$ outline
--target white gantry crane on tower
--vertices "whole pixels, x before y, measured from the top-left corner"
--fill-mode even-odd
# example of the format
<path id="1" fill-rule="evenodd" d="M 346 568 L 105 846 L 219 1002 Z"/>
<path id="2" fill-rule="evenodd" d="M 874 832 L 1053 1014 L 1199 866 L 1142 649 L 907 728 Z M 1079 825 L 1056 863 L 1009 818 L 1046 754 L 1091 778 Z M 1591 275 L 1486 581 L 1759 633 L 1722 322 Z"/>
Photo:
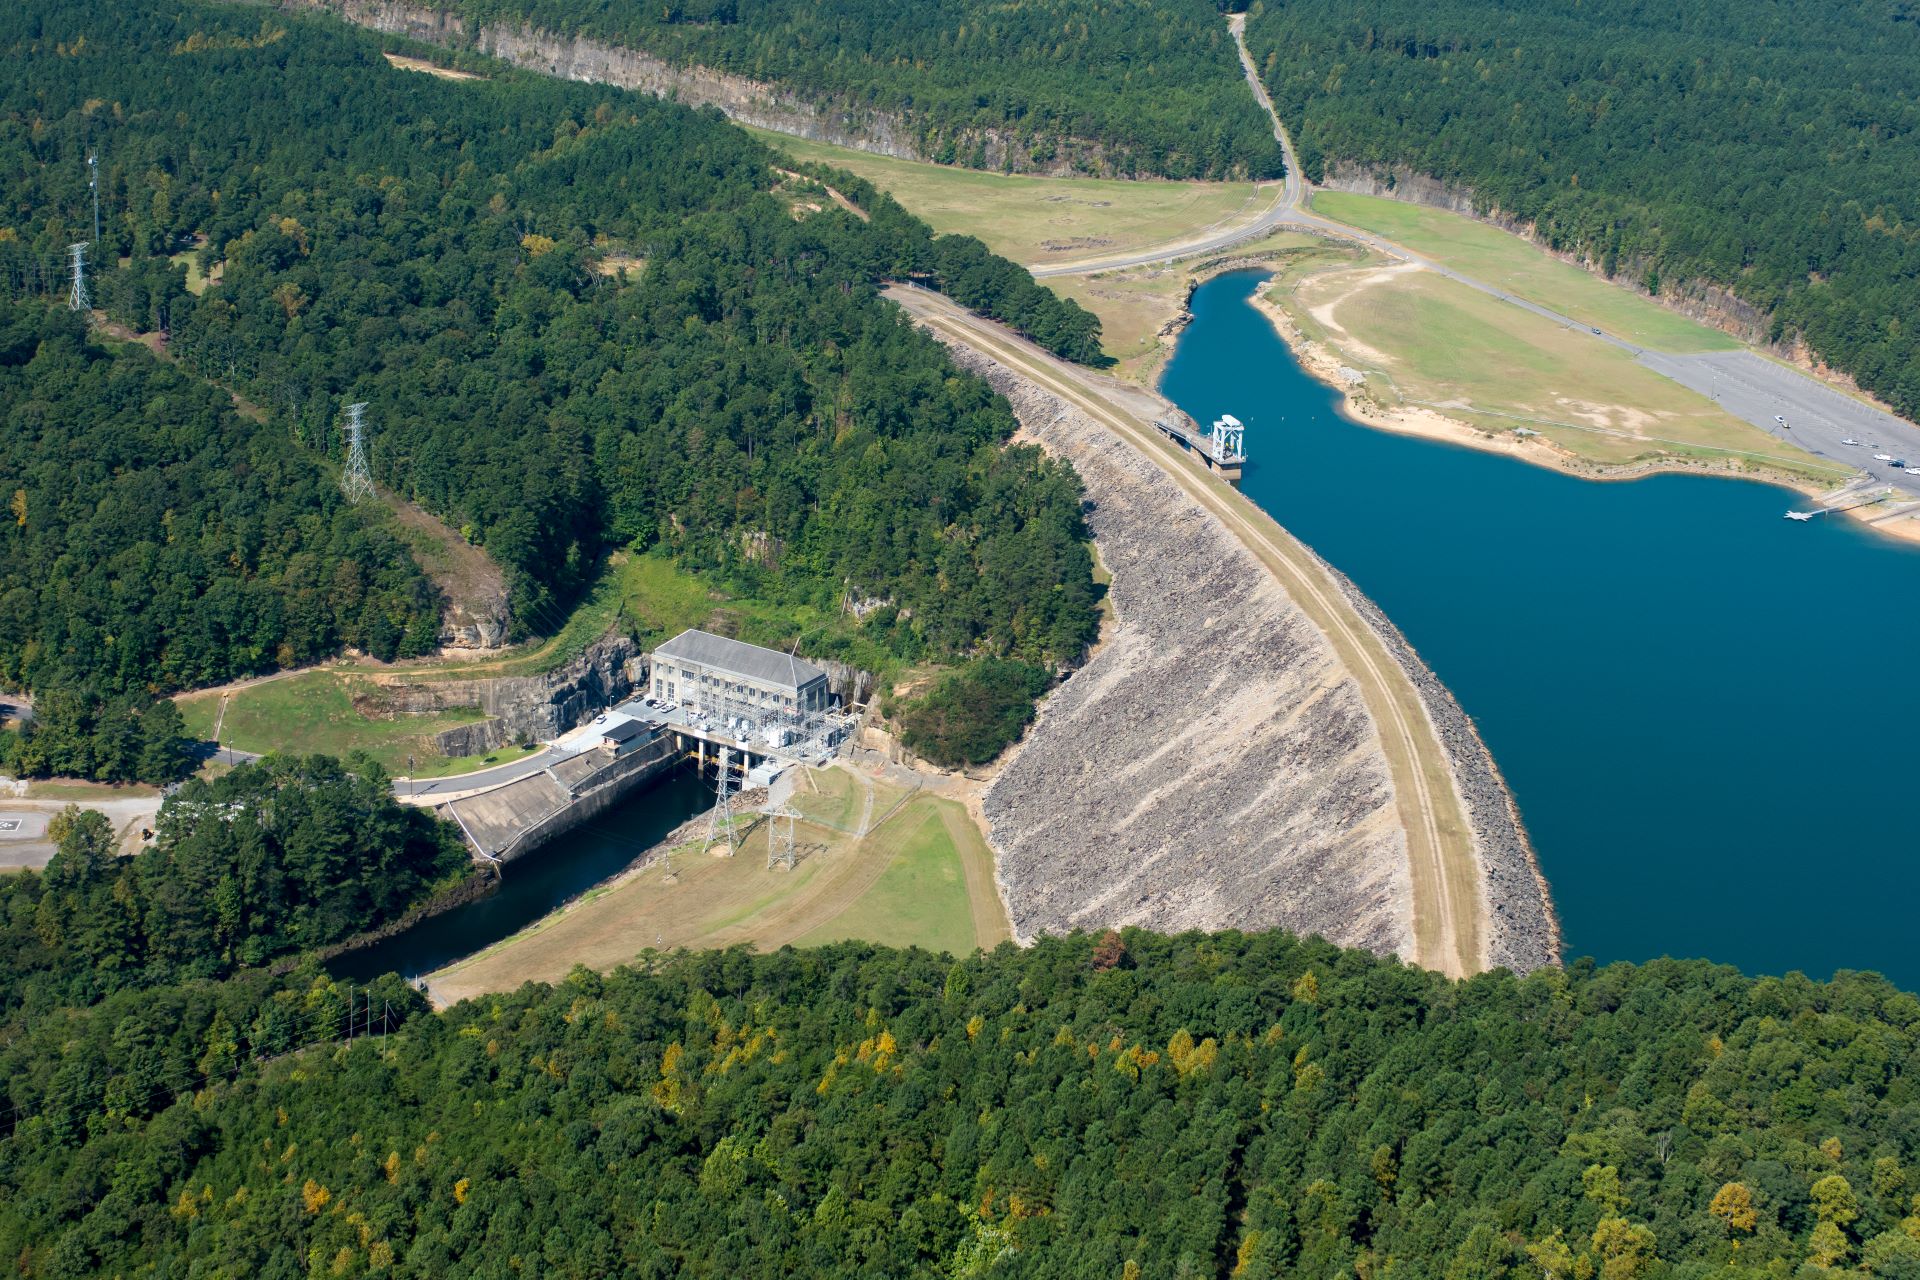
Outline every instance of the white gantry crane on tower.
<path id="1" fill-rule="evenodd" d="M 1244 459 L 1244 424 L 1232 414 L 1224 414 L 1212 423 L 1208 436 L 1208 445 L 1211 456 L 1218 462 L 1238 462 Z"/>

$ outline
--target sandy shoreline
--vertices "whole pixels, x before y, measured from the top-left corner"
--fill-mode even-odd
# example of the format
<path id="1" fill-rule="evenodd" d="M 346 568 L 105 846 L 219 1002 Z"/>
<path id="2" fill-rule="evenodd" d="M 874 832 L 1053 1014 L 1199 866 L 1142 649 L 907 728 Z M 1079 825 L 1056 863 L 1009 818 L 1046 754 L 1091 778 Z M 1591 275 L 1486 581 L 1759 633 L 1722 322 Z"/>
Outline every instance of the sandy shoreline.
<path id="1" fill-rule="evenodd" d="M 1750 469 L 1730 460 L 1722 463 L 1675 458 L 1623 464 L 1606 464 L 1580 458 L 1543 436 L 1520 437 L 1507 433 L 1492 433 L 1429 408 L 1402 406 L 1386 408 L 1358 397 L 1340 373 L 1342 362 L 1323 344 L 1303 336 L 1284 310 L 1257 290 L 1250 300 L 1310 375 L 1339 393 L 1338 410 L 1351 421 L 1368 428 L 1389 431 L 1505 456 L 1580 479 L 1605 483 L 1629 481 L 1660 474 L 1680 474 L 1733 479 L 1785 488 L 1813 502 L 1838 486 L 1823 487 L 1795 474 L 1762 466 Z M 1910 514 L 1863 507 L 1837 512 L 1871 531 L 1899 541 L 1920 543 L 1920 509 Z M 1242 264 L 1225 264 L 1195 278 L 1204 281 Z"/>

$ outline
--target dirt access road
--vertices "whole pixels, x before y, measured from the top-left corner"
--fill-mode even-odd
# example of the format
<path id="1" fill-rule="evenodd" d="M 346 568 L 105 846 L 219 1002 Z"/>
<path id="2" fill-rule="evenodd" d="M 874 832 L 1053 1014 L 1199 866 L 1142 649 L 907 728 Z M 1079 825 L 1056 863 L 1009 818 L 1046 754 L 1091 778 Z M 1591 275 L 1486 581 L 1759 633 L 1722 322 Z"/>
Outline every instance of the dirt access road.
<path id="1" fill-rule="evenodd" d="M 1228 484 L 1202 472 L 1149 426 L 1155 401 L 1148 394 L 1057 359 L 1001 327 L 969 313 L 939 294 L 897 285 L 886 293 L 913 317 L 945 337 L 975 349 L 1079 408 L 1157 464 L 1201 507 L 1216 518 L 1258 559 L 1327 639 L 1361 689 L 1390 767 L 1401 822 L 1406 832 L 1413 897 L 1415 961 L 1456 978 L 1483 969 L 1487 911 L 1479 888 L 1482 878 L 1472 834 L 1447 753 L 1415 685 L 1371 627 L 1355 611 L 1313 554 Z"/>

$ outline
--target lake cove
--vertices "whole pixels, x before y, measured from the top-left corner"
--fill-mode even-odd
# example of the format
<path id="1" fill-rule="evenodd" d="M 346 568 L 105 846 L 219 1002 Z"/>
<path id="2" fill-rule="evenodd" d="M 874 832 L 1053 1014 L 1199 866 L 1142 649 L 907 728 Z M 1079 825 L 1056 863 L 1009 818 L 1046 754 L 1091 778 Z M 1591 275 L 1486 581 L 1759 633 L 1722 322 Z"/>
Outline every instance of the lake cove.
<path id="1" fill-rule="evenodd" d="M 1781 518 L 1797 496 L 1773 485 L 1672 474 L 1612 484 L 1579 480 L 1504 457 L 1362 427 L 1339 412 L 1340 394 L 1306 374 L 1251 299 L 1263 272 L 1225 274 L 1200 287 L 1160 389 L 1201 423 L 1229 411 L 1247 422 L 1246 494 L 1350 577 L 1387 612 L 1474 718 L 1511 786 L 1552 886 L 1570 957 L 1641 960 L 1663 955 L 1713 958 L 1752 973 L 1877 969 L 1909 989 L 1920 987 L 1920 954 L 1911 945 L 1911 913 L 1920 882 L 1920 550 L 1831 517 L 1800 525 Z"/>

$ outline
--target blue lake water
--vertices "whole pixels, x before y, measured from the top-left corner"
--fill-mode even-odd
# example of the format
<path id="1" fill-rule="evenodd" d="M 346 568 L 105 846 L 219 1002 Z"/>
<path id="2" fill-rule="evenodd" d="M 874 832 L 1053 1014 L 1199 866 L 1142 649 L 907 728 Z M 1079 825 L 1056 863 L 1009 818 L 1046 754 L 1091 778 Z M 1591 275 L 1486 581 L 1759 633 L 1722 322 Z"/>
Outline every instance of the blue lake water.
<path id="1" fill-rule="evenodd" d="M 1797 496 L 1776 487 L 1709 477 L 1661 476 L 1625 483 L 1590 483 L 1500 457 L 1363 428 L 1340 416 L 1334 391 L 1307 375 L 1249 299 L 1264 276 L 1238 271 L 1201 286 L 1161 390 L 1200 422 L 1230 411 L 1248 423 L 1246 494 L 1353 579 L 1388 613 L 1474 718 L 1514 792 L 1552 887 L 1570 958 L 1708 957 L 1756 973 L 1877 969 L 1908 989 L 1920 988 L 1913 916 L 1920 888 L 1920 552 L 1831 517 L 1800 525 L 1781 518 Z"/>

